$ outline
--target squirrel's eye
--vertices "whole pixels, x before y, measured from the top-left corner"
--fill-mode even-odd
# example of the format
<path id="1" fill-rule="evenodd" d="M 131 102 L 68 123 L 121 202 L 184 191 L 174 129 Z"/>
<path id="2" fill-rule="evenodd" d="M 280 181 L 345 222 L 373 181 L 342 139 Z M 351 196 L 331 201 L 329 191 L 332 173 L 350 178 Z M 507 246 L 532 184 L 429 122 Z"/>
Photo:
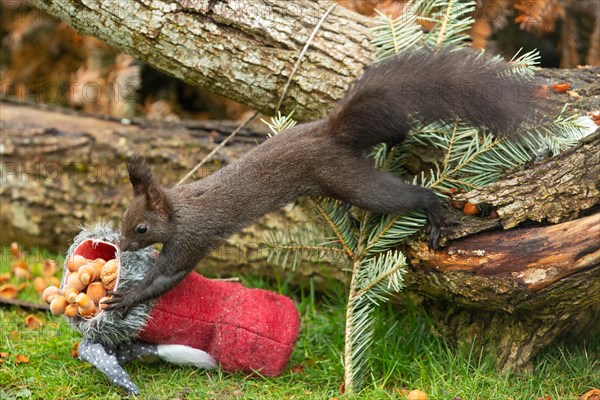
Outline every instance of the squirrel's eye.
<path id="1" fill-rule="evenodd" d="M 141 234 L 143 234 L 147 232 L 147 226 L 142 224 L 140 224 L 135 228 L 135 232 Z"/>

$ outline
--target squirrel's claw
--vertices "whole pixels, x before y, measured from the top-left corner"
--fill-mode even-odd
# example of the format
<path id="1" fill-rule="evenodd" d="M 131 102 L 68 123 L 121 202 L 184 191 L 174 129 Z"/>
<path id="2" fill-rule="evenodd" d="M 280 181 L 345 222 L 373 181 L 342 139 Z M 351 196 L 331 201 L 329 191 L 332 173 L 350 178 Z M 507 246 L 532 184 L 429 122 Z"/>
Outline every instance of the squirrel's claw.
<path id="1" fill-rule="evenodd" d="M 438 243 L 442 228 L 446 223 L 446 217 L 442 208 L 430 210 L 427 214 L 429 225 L 427 231 L 429 234 L 428 245 L 430 249 L 437 250 L 438 248 Z"/>
<path id="2" fill-rule="evenodd" d="M 105 310 L 107 311 L 122 310 L 123 316 L 124 316 L 128 313 L 131 306 L 126 300 L 127 298 L 127 293 L 122 291 L 118 292 L 113 291 L 109 291 L 106 293 L 112 297 L 102 304 L 106 304 Z"/>
<path id="3" fill-rule="evenodd" d="M 438 248 L 438 242 L 440 235 L 441 231 L 441 227 L 432 225 L 430 225 L 429 230 L 428 228 L 429 234 L 428 245 L 430 249 L 437 250 Z"/>

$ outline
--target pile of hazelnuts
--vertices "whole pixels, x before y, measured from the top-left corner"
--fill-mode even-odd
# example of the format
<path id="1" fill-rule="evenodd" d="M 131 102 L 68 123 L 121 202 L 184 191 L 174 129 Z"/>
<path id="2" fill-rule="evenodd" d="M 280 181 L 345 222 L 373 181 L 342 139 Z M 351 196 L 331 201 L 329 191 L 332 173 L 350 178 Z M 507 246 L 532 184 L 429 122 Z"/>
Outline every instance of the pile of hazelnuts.
<path id="1" fill-rule="evenodd" d="M 42 299 L 49 304 L 51 312 L 56 315 L 63 314 L 71 319 L 77 316 L 85 318 L 91 318 L 99 314 L 106 306 L 105 302 L 111 298 L 107 295 L 107 291 L 114 290 L 118 272 L 117 259 L 106 260 L 99 258 L 92 260 L 79 255 L 74 255 L 67 260 L 66 265 L 69 271 L 64 285 L 61 290 L 55 286 L 49 286 L 43 292 Z"/>

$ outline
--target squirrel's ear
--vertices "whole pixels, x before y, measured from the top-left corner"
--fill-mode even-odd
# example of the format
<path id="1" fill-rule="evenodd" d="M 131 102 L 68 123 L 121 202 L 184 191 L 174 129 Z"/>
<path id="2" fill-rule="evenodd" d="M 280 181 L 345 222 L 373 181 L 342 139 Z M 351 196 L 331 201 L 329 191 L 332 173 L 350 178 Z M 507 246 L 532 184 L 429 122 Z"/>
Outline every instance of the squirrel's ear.
<path id="1" fill-rule="evenodd" d="M 133 187 L 134 195 L 136 196 L 146 194 L 150 186 L 154 183 L 154 179 L 150 170 L 144 158 L 139 156 L 133 156 L 127 164 L 129 179 Z"/>
<path id="2" fill-rule="evenodd" d="M 147 208 L 158 213 L 158 214 L 164 218 L 168 218 L 171 213 L 171 207 L 164 189 L 154 183 L 148 187 L 146 194 L 146 198 Z"/>

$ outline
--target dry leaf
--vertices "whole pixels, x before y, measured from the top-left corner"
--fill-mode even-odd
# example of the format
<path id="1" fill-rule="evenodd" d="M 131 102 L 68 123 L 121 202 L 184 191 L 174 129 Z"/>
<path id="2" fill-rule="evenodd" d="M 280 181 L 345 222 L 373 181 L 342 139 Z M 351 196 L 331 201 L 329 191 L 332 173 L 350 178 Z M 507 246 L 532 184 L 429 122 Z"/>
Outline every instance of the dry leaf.
<path id="1" fill-rule="evenodd" d="M 300 364 L 291 367 L 291 372 L 296 373 L 300 373 L 304 371 L 304 365 Z"/>
<path id="2" fill-rule="evenodd" d="M 7 358 L 11 355 L 10 354 L 6 352 L 0 352 L 0 359 Z"/>
<path id="3" fill-rule="evenodd" d="M 12 340 L 20 340 L 22 336 L 20 331 L 14 330 L 9 333 L 9 338 Z"/>
<path id="4" fill-rule="evenodd" d="M 559 0 L 517 0 L 514 5 L 515 13 L 515 22 L 520 24 L 520 28 L 529 31 L 540 33 L 552 32 L 555 28 L 556 20 L 565 18 L 566 10 L 564 4 Z"/>
<path id="5" fill-rule="evenodd" d="M 15 358 L 15 363 L 18 364 L 25 363 L 29 363 L 30 360 L 29 357 L 25 356 L 26 355 L 17 354 L 17 355 Z"/>
<path id="6" fill-rule="evenodd" d="M 10 244 L 11 251 L 12 253 L 15 258 L 21 258 L 22 255 L 20 250 L 19 247 L 18 243 L 14 242 Z"/>
<path id="7" fill-rule="evenodd" d="M 582 396 L 581 400 L 600 400 L 600 390 L 595 388 L 593 388 Z"/>
<path id="8" fill-rule="evenodd" d="M 345 392 L 345 383 L 343 382 L 339 385 L 339 389 L 338 387 L 340 394 L 342 394 L 342 396 Z"/>
<path id="9" fill-rule="evenodd" d="M 533 95 L 535 96 L 533 97 L 543 98 L 547 97 L 548 93 L 548 86 L 546 85 L 539 85 L 536 89 Z"/>
<path id="10" fill-rule="evenodd" d="M 600 125 L 600 111 L 596 111 L 588 113 L 588 116 L 593 120 L 596 125 Z"/>
<path id="11" fill-rule="evenodd" d="M 1 286 L 0 287 L 0 297 L 8 299 L 13 299 L 17 297 L 18 291 L 15 285 L 11 284 L 6 284 Z"/>
<path id="12" fill-rule="evenodd" d="M 396 390 L 398 394 L 400 394 L 402 396 L 406 396 L 408 395 L 410 391 L 406 388 L 397 388 Z"/>
<path id="13" fill-rule="evenodd" d="M 76 342 L 72 347 L 71 351 L 71 355 L 73 358 L 77 358 L 78 356 L 78 350 L 80 342 Z"/>
<path id="14" fill-rule="evenodd" d="M 566 82 L 559 82 L 561 83 L 556 83 L 552 85 L 552 88 L 555 93 L 565 93 L 569 90 L 570 86 L 570 84 Z"/>
<path id="15" fill-rule="evenodd" d="M 57 265 L 55 261 L 54 260 L 46 259 L 43 264 L 42 269 L 42 274 L 43 276 L 48 277 L 52 276 L 56 273 Z"/>
<path id="16" fill-rule="evenodd" d="M 24 280 L 28 280 L 31 279 L 31 273 L 28 269 L 23 267 L 20 265 L 16 265 L 13 270 L 13 272 L 14 276 L 18 279 Z"/>
<path id="17" fill-rule="evenodd" d="M 41 320 L 32 314 L 30 314 L 25 317 L 25 324 L 31 329 L 37 329 L 41 327 L 43 323 Z"/>
<path id="18" fill-rule="evenodd" d="M 6 272 L 1 274 L 0 275 L 0 283 L 10 280 L 11 276 L 11 274 L 10 272 Z"/>

